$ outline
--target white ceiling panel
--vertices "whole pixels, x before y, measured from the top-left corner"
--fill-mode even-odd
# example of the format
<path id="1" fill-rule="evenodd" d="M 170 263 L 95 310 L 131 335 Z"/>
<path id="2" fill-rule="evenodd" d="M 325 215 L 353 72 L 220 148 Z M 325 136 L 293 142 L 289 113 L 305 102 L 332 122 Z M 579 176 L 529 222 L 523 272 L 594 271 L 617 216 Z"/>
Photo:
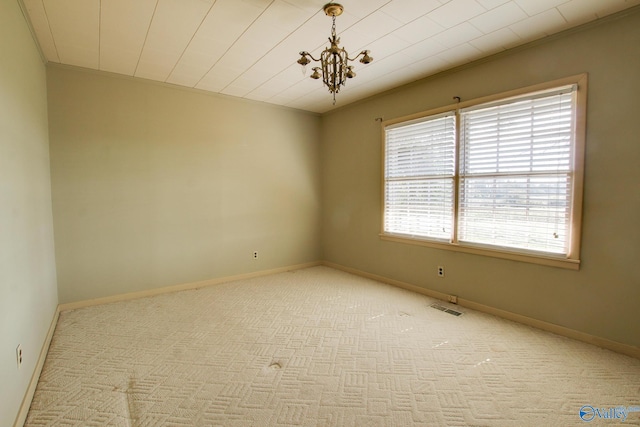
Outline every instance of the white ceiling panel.
<path id="1" fill-rule="evenodd" d="M 440 33 L 430 39 L 446 47 L 451 48 L 478 38 L 484 35 L 482 32 L 468 22 L 464 22 Z"/>
<path id="2" fill-rule="evenodd" d="M 423 78 L 428 76 L 445 70 L 448 66 L 447 62 L 440 58 L 436 56 L 432 56 L 416 62 L 410 64 L 407 68 L 413 71 L 413 75 L 415 75 L 415 79 Z"/>
<path id="3" fill-rule="evenodd" d="M 371 55 L 376 62 L 376 58 L 383 58 L 392 55 L 409 47 L 411 44 L 405 40 L 398 37 L 393 33 L 391 33 L 369 44 L 366 48 L 375 53 L 375 57 L 373 53 Z"/>
<path id="4" fill-rule="evenodd" d="M 270 101 L 277 99 L 281 99 L 287 102 L 303 97 L 313 99 L 319 94 L 326 94 L 330 99 L 330 95 L 329 93 L 319 80 L 314 80 L 307 77 L 297 81 L 286 88 L 270 99 Z M 320 100 L 320 98 L 325 98 L 322 96 L 315 100 Z"/>
<path id="5" fill-rule="evenodd" d="M 510 2 L 512 0 L 476 0 L 479 4 L 485 8 L 485 9 L 490 10 L 502 5 Z"/>
<path id="6" fill-rule="evenodd" d="M 100 21 L 100 68 L 106 71 L 128 75 L 134 74 L 156 6 L 157 0 L 111 0 L 101 2 Z"/>
<path id="7" fill-rule="evenodd" d="M 285 2 L 290 4 L 298 8 L 306 11 L 307 13 L 312 14 L 321 10 L 326 1 L 320 0 L 284 0 Z M 274 0 L 268 0 L 269 4 Z M 257 0 L 249 0 L 252 1 L 259 1 Z"/>
<path id="8" fill-rule="evenodd" d="M 528 16 L 516 3 L 509 2 L 495 8 L 475 17 L 470 20 L 471 24 L 486 34 L 491 33 L 500 29 L 516 23 L 527 18 Z"/>
<path id="9" fill-rule="evenodd" d="M 293 82 L 301 81 L 305 77 L 302 73 L 301 67 L 297 64 L 293 64 L 280 73 L 272 77 L 268 80 L 268 84 L 262 84 L 254 89 L 246 95 L 247 98 L 256 100 L 265 101 L 276 96 L 292 86 Z M 309 73 L 307 71 L 306 76 L 307 80 L 310 73 Z"/>
<path id="10" fill-rule="evenodd" d="M 370 80 L 375 80 L 379 82 L 383 80 L 387 81 L 392 86 L 397 86 L 417 79 L 422 76 L 432 74 L 440 70 L 442 66 L 446 65 L 446 62 L 432 55 L 426 56 L 421 59 L 416 59 L 405 55 L 401 52 L 386 59 L 383 67 L 376 68 L 372 68 L 371 72 L 365 69 L 363 82 L 367 82 Z M 399 69 L 392 65 L 399 61 L 407 65 Z M 356 80 L 355 84 L 360 84 L 360 80 Z"/>
<path id="11" fill-rule="evenodd" d="M 399 53 L 389 57 L 385 58 L 382 60 L 375 63 L 369 64 L 365 67 L 361 67 L 355 79 L 347 81 L 348 87 L 345 87 L 345 91 L 349 92 L 351 86 L 357 86 L 359 82 L 370 80 L 377 79 L 397 70 L 397 62 L 409 63 L 412 60 L 401 53 Z M 358 81 L 357 77 L 363 77 Z"/>
<path id="12" fill-rule="evenodd" d="M 437 0 L 395 0 L 390 2 L 389 2 L 379 10 L 405 24 L 406 24 L 426 14 L 439 7 L 442 3 Z"/>
<path id="13" fill-rule="evenodd" d="M 448 49 L 436 55 L 438 58 L 443 60 L 447 63 L 452 66 L 458 66 L 479 58 L 482 57 L 482 52 L 471 45 L 467 43 L 456 46 L 456 47 Z"/>
<path id="14" fill-rule="evenodd" d="M 546 35 L 568 28 L 568 24 L 561 14 L 557 9 L 550 9 L 546 11 L 509 26 L 509 28 L 523 40 L 531 40 L 539 37 L 540 31 Z"/>
<path id="15" fill-rule="evenodd" d="M 293 100 L 289 100 L 278 96 L 271 99 L 268 101 L 273 103 L 286 106 L 292 108 L 300 109 L 318 113 L 330 110 L 336 106 L 332 102 L 331 95 L 327 92 L 316 91 L 308 93 Z"/>
<path id="16" fill-rule="evenodd" d="M 394 31 L 394 35 L 413 44 L 433 36 L 445 30 L 445 27 L 432 20 L 427 16 L 422 16 Z"/>
<path id="17" fill-rule="evenodd" d="M 565 3 L 570 0 L 514 0 L 529 16 L 533 16 L 541 13 L 548 10 L 556 7 Z M 604 2 L 609 1 L 607 0 L 603 0 Z"/>
<path id="18" fill-rule="evenodd" d="M 180 58 L 185 49 L 203 21 L 215 0 L 186 1 L 182 0 L 159 0 L 148 32 L 135 74 L 136 77 L 148 78 L 156 80 L 165 81 Z"/>
<path id="19" fill-rule="evenodd" d="M 298 60 L 300 51 L 307 51 L 312 53 L 317 58 L 322 50 L 329 45 L 328 37 L 331 35 L 331 19 L 322 12 L 319 11 L 287 38 L 286 43 L 291 44 L 295 46 L 293 53 L 289 53 L 294 61 Z M 347 21 L 341 19 L 338 23 L 337 34 L 342 36 Z M 353 17 L 350 22 L 353 24 L 358 21 Z M 344 17 L 348 18 L 348 15 Z"/>
<path id="20" fill-rule="evenodd" d="M 600 10 L 596 13 L 599 19 L 613 13 L 621 11 L 634 6 L 640 5 L 640 0 L 610 0 L 612 1 L 598 3 Z M 576 0 L 572 0 L 572 1 L 568 3 L 576 3 Z"/>
<path id="21" fill-rule="evenodd" d="M 368 45 L 376 40 L 389 34 L 403 25 L 401 22 L 379 11 L 369 15 L 355 24 L 340 34 L 341 40 L 341 45 L 349 52 L 350 56 L 354 56 L 361 50 L 367 49 Z"/>
<path id="22" fill-rule="evenodd" d="M 216 65 L 216 69 L 215 72 L 209 72 L 206 76 L 201 79 L 195 87 L 202 90 L 221 93 L 224 88 L 245 70 L 239 66 L 236 67 L 228 65 Z"/>
<path id="23" fill-rule="evenodd" d="M 222 91 L 245 70 L 251 67 L 283 39 L 311 18 L 307 10 L 299 8 L 281 0 L 275 0 L 265 12 L 238 38 L 236 42 L 212 68 L 196 87 L 211 90 Z M 219 75 L 219 69 L 237 69 L 241 71 L 234 75 L 227 74 L 223 77 Z"/>
<path id="24" fill-rule="evenodd" d="M 440 25 L 446 28 L 454 27 L 459 24 L 483 13 L 487 10 L 474 0 L 451 0 L 428 14 L 429 18 Z"/>
<path id="25" fill-rule="evenodd" d="M 353 56 L 367 48 L 375 60 L 369 65 L 354 63 L 356 74 L 337 95 L 335 107 L 332 96 L 320 80 L 309 79 L 313 63 L 308 65 L 307 76 L 303 76 L 297 61 L 301 50 L 311 52 L 316 58 L 328 45 L 332 19 L 324 15 L 323 6 L 326 0 L 17 0 L 23 2 L 43 54 L 48 61 L 128 75 L 321 113 L 373 94 L 575 26 L 634 6 L 640 11 L 640 0 L 350 0 L 344 4 L 344 13 L 335 19 L 340 45 Z"/>
<path id="26" fill-rule="evenodd" d="M 334 105 L 332 97 L 328 91 L 320 89 L 315 89 L 315 90 L 302 94 L 294 100 L 282 104 L 289 107 L 302 109 L 314 112 L 323 112 L 332 109 L 333 107 L 341 105 L 339 102 Z M 274 98 L 273 101 L 279 101 L 279 98 Z M 347 101 L 343 101 L 343 105 Z M 339 93 L 338 97 L 342 95 Z"/>
<path id="27" fill-rule="evenodd" d="M 24 0 L 25 7 L 30 17 L 30 19 L 44 57 L 53 62 L 60 62 L 53 36 L 51 32 L 47 15 L 42 0 Z"/>
<path id="28" fill-rule="evenodd" d="M 401 53 L 411 58 L 412 62 L 420 60 L 437 55 L 437 54 L 446 50 L 446 47 L 432 39 L 426 39 L 422 41 L 402 50 Z"/>
<path id="29" fill-rule="evenodd" d="M 272 64 L 267 64 L 264 59 L 258 62 L 259 66 L 255 66 L 244 72 L 230 83 L 222 92 L 226 94 L 235 94 L 235 96 L 244 96 L 248 94 L 261 86 L 266 82 L 270 80 L 275 73 L 274 68 L 280 68 L 281 64 L 274 61 Z M 243 90 L 239 92 L 239 88 L 243 88 Z M 282 72 L 282 70 L 277 70 L 277 72 Z"/>
<path id="30" fill-rule="evenodd" d="M 66 64 L 95 69 L 99 69 L 99 30 L 100 0 L 45 0 L 43 4 L 57 49 L 60 62 Z"/>
<path id="31" fill-rule="evenodd" d="M 358 19 L 364 19 L 370 14 L 378 10 L 388 4 L 392 0 L 370 0 L 364 1 L 360 0 L 356 1 L 350 0 L 352 1 L 344 2 L 343 3 L 345 7 L 345 12 L 350 14 L 354 16 Z M 320 11 L 326 2 L 321 1 L 317 3 Z"/>
<path id="32" fill-rule="evenodd" d="M 516 46 L 521 41 L 520 37 L 508 28 L 503 28 L 480 37 L 469 42 L 474 47 L 486 54 L 496 53 L 503 50 Z"/>
<path id="33" fill-rule="evenodd" d="M 246 88 L 242 96 L 246 95 L 283 71 L 283 62 L 283 58 L 290 58 L 290 62 L 284 64 L 288 68 L 294 64 L 301 69 L 300 65 L 295 63 L 299 58 L 298 53 L 311 46 L 316 46 L 319 40 L 318 34 L 325 30 L 326 25 L 331 22 L 324 13 L 315 13 L 305 24 L 292 33 L 285 39 L 257 61 L 248 69 L 240 75 L 224 89 L 223 93 L 227 94 L 238 93 L 236 86 Z M 303 77 L 301 72 L 295 75 L 299 80 Z M 309 64 L 308 68 L 311 69 L 313 65 Z M 328 40 L 324 45 L 329 45 Z M 296 79 L 288 81 L 290 83 Z"/>
<path id="34" fill-rule="evenodd" d="M 196 86 L 200 80 L 206 75 L 217 62 L 233 45 L 237 40 L 266 9 L 272 0 L 241 1 L 235 0 L 217 0 L 189 44 L 167 80 L 171 83 L 192 87 Z"/>
<path id="35" fill-rule="evenodd" d="M 225 87 L 221 92 L 226 95 L 234 96 L 239 97 L 244 97 L 254 89 L 255 89 L 255 85 L 253 85 L 251 81 L 246 79 L 242 80 L 236 79 L 233 84 Z"/>
<path id="36" fill-rule="evenodd" d="M 566 20 L 573 25 L 580 24 L 594 20 L 622 10 L 631 6 L 640 4 L 640 0 L 611 0 L 607 1 L 597 0 L 571 0 L 558 6 L 557 8 Z"/>
<path id="37" fill-rule="evenodd" d="M 601 0 L 578 0 L 576 1 L 570 1 L 559 6 L 558 9 L 567 22 L 574 24 L 581 24 L 598 19 L 597 12 L 598 7 L 594 3 L 601 3 Z M 588 9 L 583 8 L 577 1 L 583 2 L 593 2 L 595 7 Z"/>

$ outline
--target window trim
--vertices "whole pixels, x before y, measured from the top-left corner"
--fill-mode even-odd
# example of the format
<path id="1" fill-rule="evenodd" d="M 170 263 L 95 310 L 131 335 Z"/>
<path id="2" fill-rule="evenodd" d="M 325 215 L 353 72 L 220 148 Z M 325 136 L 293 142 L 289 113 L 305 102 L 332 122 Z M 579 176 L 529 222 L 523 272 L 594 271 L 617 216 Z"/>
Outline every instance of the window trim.
<path id="1" fill-rule="evenodd" d="M 584 179 L 584 166 L 586 135 L 587 80 L 587 73 L 568 77 L 457 103 L 381 122 L 382 153 L 381 196 L 381 240 L 429 247 L 472 254 L 575 270 L 580 269 L 580 256 Z M 572 167 L 573 173 L 571 207 L 571 225 L 568 255 L 555 256 L 518 250 L 489 248 L 456 242 L 446 242 L 428 239 L 421 237 L 395 234 L 384 231 L 385 213 L 385 179 L 386 145 L 385 129 L 390 126 L 491 102 L 506 101 L 512 98 L 569 85 L 576 85 L 575 132 L 574 152 Z M 454 215 L 458 215 L 459 170 L 458 165 L 459 143 L 456 143 L 456 163 Z M 455 126 L 459 126 L 458 120 Z"/>

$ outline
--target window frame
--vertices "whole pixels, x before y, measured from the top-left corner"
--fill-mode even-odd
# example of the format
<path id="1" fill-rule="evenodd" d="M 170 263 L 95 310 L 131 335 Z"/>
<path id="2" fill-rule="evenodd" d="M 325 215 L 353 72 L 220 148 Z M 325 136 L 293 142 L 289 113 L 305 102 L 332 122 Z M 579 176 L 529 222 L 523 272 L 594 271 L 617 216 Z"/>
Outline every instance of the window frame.
<path id="1" fill-rule="evenodd" d="M 584 166 L 586 135 L 587 74 L 585 73 L 556 80 L 457 103 L 381 122 L 382 148 L 381 205 L 381 231 L 379 235 L 382 240 L 430 247 L 440 249 L 563 268 L 576 270 L 580 269 L 580 256 L 584 178 Z M 571 167 L 572 175 L 570 210 L 570 236 L 568 242 L 568 253 L 557 255 L 503 247 L 498 248 L 477 246 L 458 242 L 456 235 L 452 236 L 453 241 L 444 241 L 409 235 L 385 232 L 386 190 L 386 127 L 453 112 L 459 117 L 459 110 L 482 104 L 501 102 L 570 85 L 576 85 L 575 98 L 573 155 Z M 455 158 L 456 164 L 454 182 L 454 221 L 458 220 L 460 173 L 459 169 L 460 131 L 460 120 L 456 120 L 456 139 Z"/>

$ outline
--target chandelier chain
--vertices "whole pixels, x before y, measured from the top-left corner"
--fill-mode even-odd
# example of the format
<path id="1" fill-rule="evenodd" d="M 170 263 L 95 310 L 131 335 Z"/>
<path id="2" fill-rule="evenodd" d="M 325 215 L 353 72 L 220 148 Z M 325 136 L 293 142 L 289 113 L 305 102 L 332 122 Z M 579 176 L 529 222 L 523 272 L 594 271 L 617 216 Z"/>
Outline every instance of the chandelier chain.
<path id="1" fill-rule="evenodd" d="M 332 29 L 331 33 L 333 38 L 335 39 L 336 35 L 336 17 L 334 14 L 332 17 L 332 23 L 333 21 L 332 27 Z"/>

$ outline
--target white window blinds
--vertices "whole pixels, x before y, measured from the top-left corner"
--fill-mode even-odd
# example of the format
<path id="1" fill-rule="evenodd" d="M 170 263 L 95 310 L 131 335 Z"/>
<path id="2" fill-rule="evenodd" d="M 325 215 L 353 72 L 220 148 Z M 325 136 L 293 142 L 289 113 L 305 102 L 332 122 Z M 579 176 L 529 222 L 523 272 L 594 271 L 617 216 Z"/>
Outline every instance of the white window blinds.
<path id="1" fill-rule="evenodd" d="M 460 143 L 460 190 L 458 228 L 458 240 L 462 242 L 560 254 L 568 253 L 571 212 L 572 160 L 573 132 L 574 128 L 573 87 L 568 87 L 537 96 L 489 106 L 480 105 L 460 111 L 461 128 Z"/>
<path id="2" fill-rule="evenodd" d="M 467 101 L 461 108 L 406 121 L 395 121 L 385 124 L 383 238 L 417 241 L 430 245 L 464 252 L 486 254 L 510 259 L 545 260 L 540 262 L 549 265 L 578 265 L 581 215 L 582 169 L 584 150 L 584 117 L 586 93 L 575 82 L 587 82 L 581 79 L 567 78 L 564 84 L 519 95 L 487 102 Z"/>
<path id="3" fill-rule="evenodd" d="M 455 161 L 455 138 L 456 134 L 455 113 L 450 113 L 385 128 L 386 141 L 385 152 L 385 191 L 384 230 L 388 233 L 449 240 L 452 232 L 453 222 Z"/>

